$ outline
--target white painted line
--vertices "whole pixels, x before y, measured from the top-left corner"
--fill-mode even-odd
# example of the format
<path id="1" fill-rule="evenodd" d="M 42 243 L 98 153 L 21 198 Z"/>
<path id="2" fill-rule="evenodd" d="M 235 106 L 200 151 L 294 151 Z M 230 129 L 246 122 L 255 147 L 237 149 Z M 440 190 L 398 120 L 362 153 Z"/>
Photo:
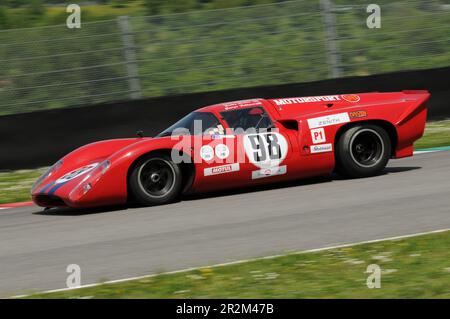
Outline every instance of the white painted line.
<path id="1" fill-rule="evenodd" d="M 182 273 L 200 269 L 203 268 L 216 268 L 220 267 L 240 264 L 254 261 L 272 259 L 284 256 L 310 253 L 323 251 L 342 248 L 385 241 L 391 241 L 404 239 L 413 237 L 450 231 L 450 228 L 410 234 L 397 236 L 371 240 L 345 244 L 340 244 L 302 251 L 294 252 L 263 257 L 240 260 L 229 262 L 216 264 L 207 266 L 195 267 L 172 271 L 161 273 L 120 279 L 108 281 L 101 283 L 97 283 L 82 285 L 78 287 L 57 289 L 40 292 L 40 294 L 44 294 L 69 291 L 78 289 L 94 287 L 107 284 L 113 284 L 142 279 L 150 278 L 161 275 L 166 275 Z M 9 298 L 23 298 L 31 295 L 16 295 Z"/>
<path id="2" fill-rule="evenodd" d="M 439 152 L 442 150 L 431 150 L 429 151 L 413 151 L 415 152 L 412 154 L 417 155 L 428 153 Z"/>
<path id="3" fill-rule="evenodd" d="M 446 146 L 447 147 L 440 147 L 425 149 L 420 150 L 416 151 L 413 152 L 414 155 L 418 154 L 431 153 L 436 152 L 449 151 L 450 149 L 450 147 Z"/>
<path id="4" fill-rule="evenodd" d="M 5 209 L 9 209 L 11 207 L 0 207 L 0 210 Z"/>

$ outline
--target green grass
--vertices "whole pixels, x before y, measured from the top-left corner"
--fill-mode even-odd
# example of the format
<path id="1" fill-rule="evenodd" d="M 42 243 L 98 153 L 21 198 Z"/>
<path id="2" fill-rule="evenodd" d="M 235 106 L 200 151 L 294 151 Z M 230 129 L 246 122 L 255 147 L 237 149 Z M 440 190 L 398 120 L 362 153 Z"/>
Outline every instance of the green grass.
<path id="1" fill-rule="evenodd" d="M 30 200 L 30 189 L 33 183 L 46 168 L 34 170 L 23 170 L 10 172 L 0 173 L 0 204 L 14 202 Z M 444 121 L 440 121 L 427 123 L 424 135 L 420 140 L 415 143 L 415 149 L 427 148 L 445 146 L 450 146 L 450 120 L 446 120 Z"/>
<path id="2" fill-rule="evenodd" d="M 161 274 L 153 277 L 116 284 L 105 284 L 94 287 L 57 293 L 32 295 L 31 298 L 450 298 L 450 231 L 410 238 L 402 240 L 386 241 L 312 253 L 292 254 L 270 259 L 263 259 L 235 265 L 207 268 L 176 274 Z M 368 289 L 366 283 L 368 275 L 365 270 L 369 264 L 378 264 L 382 270 L 380 289 Z"/>
<path id="3" fill-rule="evenodd" d="M 28 201 L 30 200 L 30 191 L 31 187 L 36 179 L 43 173 L 45 169 L 38 169 L 34 170 L 21 170 L 12 172 L 8 172 L 0 173 L 0 204 L 15 202 Z"/>
<path id="4" fill-rule="evenodd" d="M 450 120 L 446 120 L 444 121 L 428 122 L 426 126 L 425 132 L 423 137 L 414 144 L 415 149 L 427 148 L 447 146 L 450 146 Z"/>

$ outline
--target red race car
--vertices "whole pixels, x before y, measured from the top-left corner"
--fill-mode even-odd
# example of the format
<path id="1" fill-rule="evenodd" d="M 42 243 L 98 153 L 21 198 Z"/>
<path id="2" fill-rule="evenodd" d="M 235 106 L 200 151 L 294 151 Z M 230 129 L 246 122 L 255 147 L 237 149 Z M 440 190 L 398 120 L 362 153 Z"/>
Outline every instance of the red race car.
<path id="1" fill-rule="evenodd" d="M 69 207 L 80 208 L 123 204 L 132 200 L 144 205 L 166 204 L 175 200 L 182 194 L 203 192 L 257 185 L 330 174 L 334 171 L 347 177 L 356 178 L 376 175 L 384 169 L 389 159 L 413 156 L 413 142 L 422 136 L 426 120 L 429 92 L 416 90 L 390 93 L 371 93 L 268 99 L 253 99 L 219 104 L 202 108 L 188 115 L 153 138 L 142 137 L 102 141 L 83 146 L 62 158 L 37 180 L 32 189 L 32 197 L 35 203 L 44 207 Z"/>

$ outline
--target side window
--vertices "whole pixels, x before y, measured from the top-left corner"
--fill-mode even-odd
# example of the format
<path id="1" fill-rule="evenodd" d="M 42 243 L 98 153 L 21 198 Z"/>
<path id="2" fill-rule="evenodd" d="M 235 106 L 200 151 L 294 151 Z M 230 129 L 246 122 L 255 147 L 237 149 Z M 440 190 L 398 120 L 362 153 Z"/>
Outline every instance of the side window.
<path id="1" fill-rule="evenodd" d="M 223 134 L 224 132 L 223 126 L 221 125 L 219 121 L 212 113 L 202 112 L 198 112 L 196 118 L 195 116 L 195 121 L 201 121 L 201 129 L 196 127 L 194 122 L 194 129 L 190 131 L 192 132 L 193 131 L 195 135 L 202 135 Z"/>
<path id="2" fill-rule="evenodd" d="M 173 135 L 184 135 L 221 134 L 225 133 L 223 127 L 218 120 L 214 114 L 207 112 L 194 112 L 189 114 L 159 134 L 158 137 L 168 136 Z"/>
<path id="3" fill-rule="evenodd" d="M 263 129 L 267 130 L 273 127 L 273 123 L 263 107 L 254 107 L 250 108 L 246 108 L 237 110 L 227 111 L 221 112 L 220 114 L 224 120 L 225 120 L 229 127 L 236 131 L 237 130 L 243 130 L 245 131 L 253 129 L 257 131 Z"/>

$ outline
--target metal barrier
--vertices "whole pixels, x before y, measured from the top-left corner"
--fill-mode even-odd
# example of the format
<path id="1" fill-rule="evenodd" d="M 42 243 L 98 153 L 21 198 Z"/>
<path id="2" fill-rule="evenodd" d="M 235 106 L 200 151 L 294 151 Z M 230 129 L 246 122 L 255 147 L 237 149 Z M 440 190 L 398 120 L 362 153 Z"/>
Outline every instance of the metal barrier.
<path id="1" fill-rule="evenodd" d="M 304 82 L 343 76 L 365 75 L 404 70 L 448 66 L 450 62 L 450 9 L 436 1 L 427 1 L 427 6 L 421 1 L 392 2 L 381 6 L 381 28 L 371 29 L 365 24 L 369 14 L 366 5 L 341 5 L 342 1 L 319 0 L 315 1 L 287 1 L 271 4 L 147 17 L 121 17 L 113 20 L 83 23 L 81 29 L 69 29 L 64 25 L 0 31 L 0 114 L 22 113 L 36 110 L 141 98 L 246 87 Z"/>

